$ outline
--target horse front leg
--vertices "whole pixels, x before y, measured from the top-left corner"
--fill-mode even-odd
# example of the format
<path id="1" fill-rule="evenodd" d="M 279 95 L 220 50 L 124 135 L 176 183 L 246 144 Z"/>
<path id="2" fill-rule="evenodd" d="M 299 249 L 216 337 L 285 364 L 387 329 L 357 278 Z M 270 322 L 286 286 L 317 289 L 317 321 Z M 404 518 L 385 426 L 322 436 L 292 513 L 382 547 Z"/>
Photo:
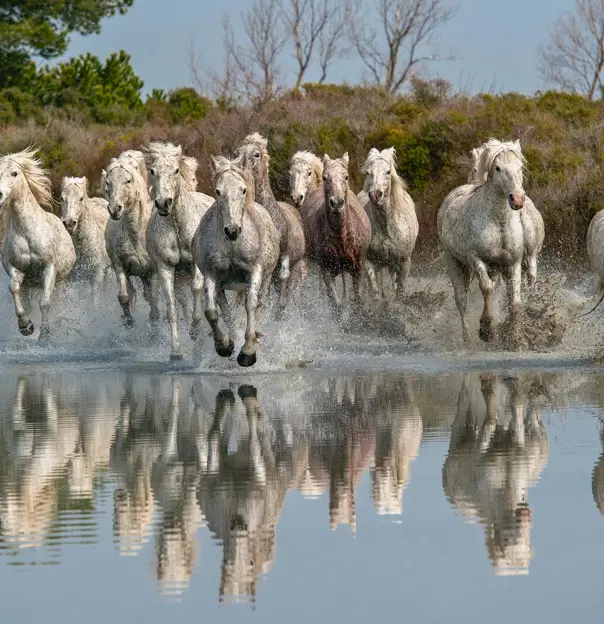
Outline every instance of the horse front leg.
<path id="1" fill-rule="evenodd" d="M 262 268 L 259 266 L 254 268 L 250 276 L 245 304 L 247 316 L 247 322 L 245 336 L 245 341 L 237 358 L 238 364 L 243 367 L 249 367 L 255 364 L 257 359 L 256 354 L 257 345 L 256 324 L 256 314 L 260 290 L 262 286 Z"/>
<path id="2" fill-rule="evenodd" d="M 38 342 L 45 345 L 50 342 L 50 333 L 48 323 L 48 315 L 50 304 L 56 281 L 56 268 L 54 264 L 49 264 L 43 272 L 43 289 L 40 302 L 41 320 L 40 332 Z"/>
<path id="3" fill-rule="evenodd" d="M 527 257 L 527 283 L 528 287 L 532 289 L 535 285 L 537 278 L 537 256 L 538 255 L 534 254 Z"/>
<path id="4" fill-rule="evenodd" d="M 122 308 L 122 317 L 123 323 L 126 328 L 132 328 L 134 325 L 134 320 L 131 313 L 131 294 L 134 289 L 122 266 L 120 266 L 115 268 L 115 272 L 118 291 L 118 299 L 119 303 Z"/>
<path id="5" fill-rule="evenodd" d="M 377 281 L 376 270 L 374 265 L 371 261 L 366 261 L 366 271 L 372 291 L 377 296 L 379 293 L 379 289 Z M 343 272 L 342 277 L 345 291 L 345 286 L 346 282 L 345 278 L 345 274 Z"/>
<path id="6" fill-rule="evenodd" d="M 95 309 L 97 308 L 104 283 L 106 272 L 105 267 L 98 267 L 94 272 L 92 276 L 91 285 L 92 304 Z"/>
<path id="7" fill-rule="evenodd" d="M 476 258 L 475 265 L 475 271 L 478 277 L 479 285 L 484 301 L 484 305 L 483 312 L 480 319 L 479 332 L 480 339 L 485 342 L 493 342 L 495 338 L 494 311 L 494 289 L 493 280 L 489 277 L 487 266 L 480 260 Z"/>
<path id="8" fill-rule="evenodd" d="M 21 298 L 21 289 L 24 279 L 24 274 L 17 269 L 11 266 L 9 270 L 9 275 L 10 279 L 9 286 L 9 290 L 12 295 L 20 333 L 24 336 L 30 336 L 34 331 L 34 326 L 27 314 Z"/>
<path id="9" fill-rule="evenodd" d="M 204 282 L 203 276 L 199 268 L 195 264 L 192 286 L 191 284 L 191 289 L 193 297 L 193 310 L 192 319 L 189 332 L 192 340 L 196 341 L 199 335 L 201 324 L 203 303 L 202 298 Z"/>
<path id="10" fill-rule="evenodd" d="M 509 315 L 510 334 L 509 338 L 511 347 L 515 349 L 519 347 L 522 303 L 521 298 L 521 282 L 522 278 L 521 263 L 518 262 L 510 268 L 510 273 L 507 282 L 507 288 Z"/>
<path id="11" fill-rule="evenodd" d="M 178 320 L 176 308 L 176 302 L 174 288 L 174 268 L 164 265 L 158 266 L 158 275 L 160 283 L 166 299 L 167 313 L 171 331 L 171 348 L 170 359 L 174 361 L 183 359 L 179 340 L 178 327 Z"/>
<path id="12" fill-rule="evenodd" d="M 338 296 L 335 283 L 335 277 L 329 270 L 322 270 L 322 275 L 325 285 L 329 302 L 336 317 L 340 319 L 342 312 L 342 304 Z M 342 273 L 342 279 L 345 284 L 345 273 Z"/>
<path id="13" fill-rule="evenodd" d="M 233 320 L 231 308 L 228 302 L 225 291 L 224 289 L 219 289 L 217 293 L 217 303 L 221 313 L 224 322 L 227 327 L 228 332 L 229 344 L 232 353 L 234 349 L 235 326 Z"/>
<path id="14" fill-rule="evenodd" d="M 362 275 L 363 271 L 361 270 L 352 273 L 353 289 L 353 305 L 358 309 L 361 305 L 361 297 Z M 384 296 L 383 289 L 383 280 L 382 283 L 382 297 Z"/>
<path id="15" fill-rule="evenodd" d="M 278 299 L 276 312 L 275 316 L 277 320 L 283 319 L 282 318 L 289 299 L 289 290 L 291 274 L 290 265 L 290 260 L 289 255 L 284 255 L 281 259 L 278 277 Z"/>
<path id="16" fill-rule="evenodd" d="M 160 318 L 159 305 L 159 288 L 160 282 L 159 275 L 154 271 L 150 277 L 142 278 L 141 279 L 143 287 L 143 296 L 149 305 L 150 307 L 149 318 L 149 322 L 152 328 L 156 328 L 158 326 Z"/>
<path id="17" fill-rule="evenodd" d="M 230 357 L 234 350 L 234 344 L 224 332 L 220 329 L 217 307 L 217 287 L 214 275 L 206 275 L 204 278 L 205 300 L 205 316 L 212 330 L 214 345 L 217 354 L 222 357 Z"/>

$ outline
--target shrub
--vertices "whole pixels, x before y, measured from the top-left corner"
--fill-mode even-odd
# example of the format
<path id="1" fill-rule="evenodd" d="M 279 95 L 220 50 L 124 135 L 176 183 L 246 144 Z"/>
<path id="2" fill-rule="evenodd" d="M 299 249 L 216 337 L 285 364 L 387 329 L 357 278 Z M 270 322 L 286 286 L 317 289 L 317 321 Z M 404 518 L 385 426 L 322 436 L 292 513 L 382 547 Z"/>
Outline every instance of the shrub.
<path id="1" fill-rule="evenodd" d="M 205 118 L 212 105 L 209 99 L 199 95 L 193 88 L 186 87 L 171 91 L 168 97 L 168 102 L 174 123 L 187 123 Z"/>

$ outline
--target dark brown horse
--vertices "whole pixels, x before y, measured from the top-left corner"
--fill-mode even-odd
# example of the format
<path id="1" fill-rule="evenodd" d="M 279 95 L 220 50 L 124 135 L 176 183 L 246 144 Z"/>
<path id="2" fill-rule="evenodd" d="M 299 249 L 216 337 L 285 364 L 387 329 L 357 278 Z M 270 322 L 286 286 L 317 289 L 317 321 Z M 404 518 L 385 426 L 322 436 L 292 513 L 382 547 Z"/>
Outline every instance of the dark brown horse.
<path id="1" fill-rule="evenodd" d="M 371 226 L 366 213 L 354 193 L 349 189 L 348 178 L 349 153 L 345 153 L 342 158 L 332 160 L 328 155 L 324 155 L 323 188 L 314 190 L 308 195 L 303 216 L 307 241 L 307 253 L 319 266 L 326 286 L 329 299 L 336 313 L 341 313 L 343 305 L 336 291 L 335 284 L 336 276 L 346 273 L 351 274 L 353 280 L 354 298 L 355 305 L 360 302 L 360 286 L 365 267 L 366 253 L 371 240 Z"/>

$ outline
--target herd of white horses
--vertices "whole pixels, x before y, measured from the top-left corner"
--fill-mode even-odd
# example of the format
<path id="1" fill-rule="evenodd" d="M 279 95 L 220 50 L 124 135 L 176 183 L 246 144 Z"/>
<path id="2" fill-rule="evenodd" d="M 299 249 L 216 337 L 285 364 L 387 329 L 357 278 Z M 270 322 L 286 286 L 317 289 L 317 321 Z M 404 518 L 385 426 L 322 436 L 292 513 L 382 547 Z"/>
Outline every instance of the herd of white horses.
<path id="1" fill-rule="evenodd" d="M 20 333 L 27 336 L 35 332 L 29 313 L 30 288 L 41 288 L 39 342 L 48 343 L 50 335 L 48 315 L 55 283 L 70 278 L 90 280 L 95 304 L 108 273 L 114 272 L 125 326 L 132 327 L 137 292 L 132 278 L 140 279 L 143 296 L 150 306 L 149 322 L 155 326 L 160 322 L 159 289 L 164 293 L 171 332 L 171 360 L 183 359 L 177 305 L 182 309 L 193 341 L 199 335 L 203 313 L 211 328 L 216 353 L 227 358 L 233 353 L 235 335 L 232 308 L 244 300 L 247 319 L 245 341 L 236 359 L 242 367 L 256 363 L 257 338 L 256 311 L 273 289 L 277 318 L 287 306 L 292 288 L 299 290 L 307 277 L 309 261 L 317 264 L 326 287 L 326 295 L 336 315 L 341 314 L 347 298 L 346 274 L 352 276 L 352 306 L 358 306 L 365 278 L 376 295 L 384 296 L 384 276 L 391 275 L 397 299 L 402 298 L 418 233 L 418 223 L 414 203 L 397 171 L 395 149 L 371 149 L 361 169 L 365 176 L 364 189 L 356 195 L 349 187 L 349 154 L 333 159 L 302 151 L 292 156 L 290 172 L 291 204 L 276 200 L 270 184 L 268 140 L 257 133 L 247 136 L 231 158 L 212 156 L 213 197 L 197 191 L 197 161 L 169 142 L 154 142 L 111 159 L 101 177 L 101 198 L 91 197 L 86 177 L 65 177 L 61 183 L 61 220 L 48 209 L 52 206 L 51 183 L 33 148 L 0 157 L 0 213 L 2 217 L 2 262 L 8 276 Z M 461 319 L 463 341 L 470 341 L 467 313 L 468 289 L 476 275 L 484 301 L 478 336 L 487 343 L 497 339 L 494 311 L 494 287 L 502 278 L 508 289 L 509 330 L 513 337 L 519 328 L 523 271 L 530 289 L 537 278 L 537 259 L 544 241 L 544 220 L 523 188 L 525 162 L 519 141 L 490 140 L 472 151 L 468 182 L 454 189 L 444 200 L 438 213 L 437 230 Z M 593 267 L 604 282 L 604 211 L 595 217 L 589 229 L 587 248 Z M 232 304 L 227 300 L 226 290 L 238 292 Z M 337 277 L 342 277 L 342 297 L 336 286 Z"/>

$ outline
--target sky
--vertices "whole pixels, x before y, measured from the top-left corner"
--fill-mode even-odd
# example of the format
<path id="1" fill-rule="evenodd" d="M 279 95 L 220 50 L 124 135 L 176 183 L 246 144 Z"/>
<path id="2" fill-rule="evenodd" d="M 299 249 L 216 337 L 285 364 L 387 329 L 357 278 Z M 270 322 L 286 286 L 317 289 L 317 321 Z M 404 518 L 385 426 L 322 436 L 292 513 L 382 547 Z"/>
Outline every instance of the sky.
<path id="1" fill-rule="evenodd" d="M 431 73 L 452 82 L 455 88 L 473 92 L 482 91 L 512 91 L 531 93 L 544 87 L 537 73 L 537 54 L 539 43 L 547 40 L 550 26 L 562 12 L 572 9 L 575 0 L 460 0 L 457 16 L 439 32 L 440 52 L 452 51 L 458 59 L 431 65 Z M 126 16 L 119 16 L 103 21 L 101 35 L 74 36 L 65 58 L 89 51 L 102 58 L 121 48 L 131 55 L 134 69 L 145 82 L 144 92 L 149 92 L 153 88 L 169 89 L 192 84 L 186 50 L 192 43 L 199 54 L 202 67 L 219 67 L 222 60 L 222 15 L 227 10 L 232 19 L 236 35 L 241 36 L 240 12 L 253 4 L 252 0 L 136 0 Z M 359 59 L 353 54 L 333 65 L 327 81 L 356 83 L 363 78 L 363 69 Z M 291 81 L 294 62 L 290 51 L 283 55 L 282 71 Z M 318 78 L 317 70 L 312 70 L 307 77 L 309 81 Z"/>

